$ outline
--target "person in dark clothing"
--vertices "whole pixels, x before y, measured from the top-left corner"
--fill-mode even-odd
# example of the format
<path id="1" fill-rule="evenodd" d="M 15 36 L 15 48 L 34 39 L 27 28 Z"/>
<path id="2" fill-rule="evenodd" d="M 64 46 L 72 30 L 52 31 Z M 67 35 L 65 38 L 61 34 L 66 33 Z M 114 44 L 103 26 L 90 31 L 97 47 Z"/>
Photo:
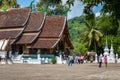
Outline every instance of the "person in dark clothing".
<path id="1" fill-rule="evenodd" d="M 55 50 L 51 53 L 55 56 L 57 55 Z"/>
<path id="2" fill-rule="evenodd" d="M 66 48 L 65 53 L 66 58 L 68 58 L 70 54 L 70 52 L 68 48 L 67 50 Z"/>
<path id="3" fill-rule="evenodd" d="M 73 56 L 69 56 L 68 59 L 68 66 L 72 66 L 73 62 Z"/>
<path id="4" fill-rule="evenodd" d="M 55 50 L 51 53 L 55 56 L 59 56 L 59 51 L 57 50 Z"/>
<path id="5" fill-rule="evenodd" d="M 99 68 L 103 67 L 102 66 L 102 56 L 100 56 L 99 59 Z"/>
<path id="6" fill-rule="evenodd" d="M 0 57 L 0 63 L 1 61 L 1 55 Z"/>

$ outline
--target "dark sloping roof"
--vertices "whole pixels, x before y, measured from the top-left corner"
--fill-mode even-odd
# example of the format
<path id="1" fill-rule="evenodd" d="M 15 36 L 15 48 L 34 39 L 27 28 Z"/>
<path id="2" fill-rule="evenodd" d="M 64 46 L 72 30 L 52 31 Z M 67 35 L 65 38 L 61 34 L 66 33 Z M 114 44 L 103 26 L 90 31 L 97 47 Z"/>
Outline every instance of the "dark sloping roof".
<path id="1" fill-rule="evenodd" d="M 26 23 L 29 17 L 31 10 L 32 9 L 24 8 L 19 8 L 15 9 L 10 9 L 9 11 L 5 12 L 0 12 L 0 28 L 4 28 L 17 27 L 23 27 Z"/>
<path id="2" fill-rule="evenodd" d="M 57 38 L 52 38 L 46 39 L 48 38 L 44 39 L 39 38 L 31 48 L 53 48 L 56 43 L 56 41 L 57 43 L 59 39 Z"/>
<path id="3" fill-rule="evenodd" d="M 74 49 L 74 48 L 70 40 L 70 38 L 67 34 L 65 37 L 65 40 L 67 44 L 70 48 L 70 49 Z"/>
<path id="4" fill-rule="evenodd" d="M 8 38 L 6 39 L 11 38 L 16 38 L 21 31 L 22 30 L 15 30 L 11 31 L 0 31 L 0 39 L 5 39 Z"/>
<path id="5" fill-rule="evenodd" d="M 33 12 L 35 13 L 31 13 L 29 21 L 27 24 L 27 26 L 25 30 L 25 32 L 32 31 L 39 31 L 43 25 L 45 19 L 45 15 L 47 14 L 40 12 Z"/>
<path id="6" fill-rule="evenodd" d="M 65 26 L 66 18 L 65 17 L 57 16 L 52 16 L 50 17 L 46 17 L 45 23 L 42 30 L 41 35 L 40 33 L 39 37 L 57 37 L 61 36 L 61 34 L 63 31 Z"/>
<path id="7" fill-rule="evenodd" d="M 21 40 L 18 40 L 16 44 L 31 44 L 37 37 L 39 33 L 35 33 L 33 34 L 29 34 L 25 35 L 27 34 L 21 35 L 23 36 L 19 39 Z"/>
<path id="8" fill-rule="evenodd" d="M 9 41 L 14 44 L 27 44 L 33 48 L 51 48 L 55 47 L 57 43 L 61 40 L 62 36 L 62 34 L 64 34 L 68 35 L 69 33 L 66 29 L 67 26 L 66 17 L 58 16 L 52 16 L 46 17 L 46 14 L 41 12 L 31 12 L 31 9 L 24 8 L 20 8 L 18 9 L 12 9 L 6 12 L 0 12 L 0 39 L 10 38 L 13 40 Z M 71 45 L 70 40 L 65 40 L 68 41 L 69 46 Z"/>
<path id="9" fill-rule="evenodd" d="M 46 17 L 45 23 L 42 29 L 42 31 L 39 36 L 39 37 L 36 42 L 32 45 L 32 48 L 53 48 L 55 45 L 56 47 L 56 45 L 59 41 L 61 39 L 61 35 L 62 35 L 65 28 L 66 20 L 66 18 L 65 17 L 57 16 L 52 16 L 50 17 Z"/>
<path id="10" fill-rule="evenodd" d="M 39 35 L 38 34 L 40 33 L 41 29 L 43 26 L 43 25 L 45 18 L 46 14 L 41 12 L 33 12 L 35 13 L 31 13 L 30 18 L 24 31 L 21 38 L 18 40 L 17 44 L 31 44 L 35 39 L 36 41 L 36 39 Z M 31 34 L 34 33 L 34 35 L 24 35 L 27 34 Z"/>

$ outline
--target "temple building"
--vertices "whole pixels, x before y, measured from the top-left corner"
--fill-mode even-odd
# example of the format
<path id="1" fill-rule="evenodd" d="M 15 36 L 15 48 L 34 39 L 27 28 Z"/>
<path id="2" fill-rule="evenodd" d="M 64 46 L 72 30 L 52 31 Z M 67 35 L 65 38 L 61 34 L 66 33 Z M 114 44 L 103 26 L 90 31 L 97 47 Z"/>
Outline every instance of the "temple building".
<path id="1" fill-rule="evenodd" d="M 68 29 L 67 21 L 66 17 L 60 16 L 46 16 L 46 13 L 35 11 L 34 13 L 31 9 L 27 8 L 18 8 L 14 9 L 10 9 L 6 12 L 0 12 L 0 40 L 10 39 L 10 48 L 13 52 L 17 52 L 20 54 L 36 54 L 38 49 L 40 49 L 42 54 L 52 54 L 53 50 L 60 50 L 64 51 L 66 48 L 71 49 L 73 49 L 73 45 L 71 44 L 70 37 Z M 8 44 L 7 46 L 9 46 Z"/>

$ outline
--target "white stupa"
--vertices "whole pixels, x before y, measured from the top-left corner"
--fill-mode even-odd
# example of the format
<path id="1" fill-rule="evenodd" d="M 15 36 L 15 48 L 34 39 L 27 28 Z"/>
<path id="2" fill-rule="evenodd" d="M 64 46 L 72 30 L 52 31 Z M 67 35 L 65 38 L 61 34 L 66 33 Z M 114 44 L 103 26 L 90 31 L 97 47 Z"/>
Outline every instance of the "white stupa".
<path id="1" fill-rule="evenodd" d="M 109 50 L 108 46 L 107 39 L 106 37 L 106 42 L 104 50 L 104 56 L 107 56 L 108 60 L 108 63 L 115 63 L 115 58 L 114 49 L 112 44 L 112 40 L 111 43 L 111 48 Z M 110 51 L 110 52 L 109 53 L 109 51 Z"/>
<path id="2" fill-rule="evenodd" d="M 110 57 L 113 58 L 115 57 L 114 52 L 113 45 L 111 43 L 110 53 Z"/>
<path id="3" fill-rule="evenodd" d="M 109 56 L 109 50 L 107 41 L 107 37 L 106 39 L 106 42 L 104 50 L 104 56 Z"/>

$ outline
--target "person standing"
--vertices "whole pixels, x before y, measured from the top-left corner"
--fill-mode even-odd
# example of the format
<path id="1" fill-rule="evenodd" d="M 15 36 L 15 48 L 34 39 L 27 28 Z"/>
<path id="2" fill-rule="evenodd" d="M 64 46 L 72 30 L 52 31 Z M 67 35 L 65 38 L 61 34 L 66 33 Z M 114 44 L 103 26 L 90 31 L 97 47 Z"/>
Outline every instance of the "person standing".
<path id="1" fill-rule="evenodd" d="M 107 69 L 107 56 L 105 56 L 104 59 L 105 66 Z"/>
<path id="2" fill-rule="evenodd" d="M 68 66 L 72 66 L 73 56 L 69 56 L 68 59 Z"/>
<path id="3" fill-rule="evenodd" d="M 103 67 L 102 66 L 102 55 L 100 55 L 99 58 L 99 68 Z"/>

